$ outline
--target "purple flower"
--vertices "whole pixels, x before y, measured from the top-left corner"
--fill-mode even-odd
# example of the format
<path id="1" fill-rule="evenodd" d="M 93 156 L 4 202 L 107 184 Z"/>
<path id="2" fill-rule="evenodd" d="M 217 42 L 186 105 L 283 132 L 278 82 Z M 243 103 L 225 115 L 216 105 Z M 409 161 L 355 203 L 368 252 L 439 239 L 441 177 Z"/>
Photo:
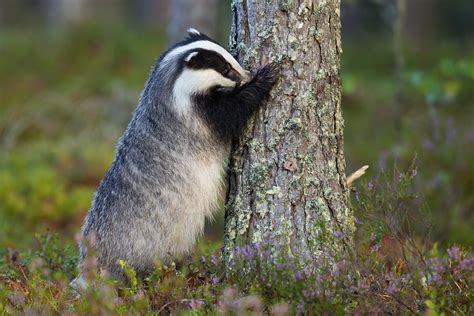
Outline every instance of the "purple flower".
<path id="1" fill-rule="evenodd" d="M 300 315 L 301 314 L 303 310 L 303 305 L 304 307 L 303 303 L 299 303 L 297 306 L 297 315 Z"/>
<path id="2" fill-rule="evenodd" d="M 433 259 L 428 259 L 426 262 L 430 270 L 432 270 L 438 273 L 442 273 L 446 271 L 446 268 L 442 260 L 438 258 L 431 258 Z"/>
<path id="3" fill-rule="evenodd" d="M 411 172 L 411 176 L 414 177 L 416 177 L 418 172 L 416 166 Z"/>
<path id="4" fill-rule="evenodd" d="M 409 273 L 402 275 L 402 279 L 409 280 L 413 279 L 412 278 L 412 275 Z"/>
<path id="5" fill-rule="evenodd" d="M 236 249 L 236 254 L 242 256 L 246 258 L 250 258 L 254 257 L 255 253 L 255 249 L 251 246 L 249 245 L 248 245 L 241 247 L 237 246 Z"/>
<path id="6" fill-rule="evenodd" d="M 451 260 L 455 261 L 459 261 L 460 259 L 460 248 L 456 246 L 450 247 L 452 248 L 447 249 L 448 256 Z"/>
<path id="7" fill-rule="evenodd" d="M 444 280 L 442 279 L 441 275 L 435 272 L 436 273 L 428 273 L 427 278 L 427 280 L 428 284 L 432 284 L 439 285 L 439 286 L 444 284 Z"/>
<path id="8" fill-rule="evenodd" d="M 297 271 L 295 274 L 295 280 L 300 281 L 304 279 L 304 273 L 301 271 Z"/>
<path id="9" fill-rule="evenodd" d="M 373 190 L 374 186 L 374 184 L 372 180 L 370 180 L 367 185 L 368 189 L 369 190 Z"/>
<path id="10" fill-rule="evenodd" d="M 248 258 L 251 257 L 252 257 L 252 248 L 249 246 L 245 246 L 243 250 L 243 252 L 244 256 Z"/>
<path id="11" fill-rule="evenodd" d="M 459 265 L 459 268 L 464 271 L 470 271 L 474 270 L 474 258 L 466 258 L 461 261 Z"/>
<path id="12" fill-rule="evenodd" d="M 357 281 L 357 286 L 356 290 L 360 293 L 365 293 L 368 289 L 369 291 L 370 287 L 366 279 L 361 279 Z"/>
<path id="13" fill-rule="evenodd" d="M 335 238 L 339 239 L 344 237 L 344 233 L 340 231 L 335 231 L 333 234 Z"/>
<path id="14" fill-rule="evenodd" d="M 219 263 L 219 259 L 216 255 L 212 255 L 211 259 L 212 265 L 213 263 L 216 267 Z"/>
<path id="15" fill-rule="evenodd" d="M 389 286 L 385 288 L 385 291 L 390 294 L 394 294 L 399 291 L 398 286 L 398 285 L 400 281 L 396 274 L 392 271 L 386 275 L 386 281 L 388 282 Z"/>
<path id="16" fill-rule="evenodd" d="M 429 139 L 425 138 L 422 142 L 422 146 L 425 150 L 429 151 L 433 151 L 435 148 L 435 146 L 433 142 Z"/>
<path id="17" fill-rule="evenodd" d="M 390 294 L 394 294 L 398 291 L 397 287 L 393 285 L 389 285 L 386 289 L 385 287 L 385 291 Z"/>
<path id="18" fill-rule="evenodd" d="M 194 309 L 198 308 L 204 305 L 205 304 L 203 300 L 199 299 L 192 299 L 188 301 L 188 304 L 189 308 Z"/>
<path id="19" fill-rule="evenodd" d="M 377 252 L 381 249 L 381 245 L 382 244 L 378 243 L 376 244 L 371 247 L 371 251 L 373 252 Z"/>
<path id="20" fill-rule="evenodd" d="M 370 241 L 372 241 L 372 242 L 376 241 L 377 237 L 375 233 L 372 232 L 370 237 Z"/>
<path id="21" fill-rule="evenodd" d="M 212 277 L 211 282 L 213 284 L 215 284 L 219 282 L 220 280 L 220 279 L 216 277 Z"/>

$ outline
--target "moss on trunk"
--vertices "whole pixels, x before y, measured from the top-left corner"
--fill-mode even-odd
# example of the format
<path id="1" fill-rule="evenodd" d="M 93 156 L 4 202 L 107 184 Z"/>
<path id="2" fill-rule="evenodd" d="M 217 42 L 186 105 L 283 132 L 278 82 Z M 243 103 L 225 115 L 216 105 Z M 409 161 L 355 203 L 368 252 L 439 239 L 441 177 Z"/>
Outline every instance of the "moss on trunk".
<path id="1" fill-rule="evenodd" d="M 345 183 L 345 163 L 343 149 L 343 120 L 341 110 L 340 56 L 341 52 L 340 27 L 340 4 L 338 0 L 295 1 L 291 0 L 253 1 L 233 0 L 232 5 L 232 31 L 230 43 L 231 49 L 247 67 L 253 69 L 271 62 L 279 62 L 281 66 L 281 79 L 275 87 L 267 104 L 259 111 L 234 149 L 230 164 L 229 188 L 226 206 L 225 247 L 224 254 L 231 258 L 235 246 L 277 240 L 279 244 L 287 245 L 291 252 L 304 251 L 316 256 L 337 257 L 346 249 L 351 249 L 354 227 L 352 214 L 348 206 L 348 190 Z"/>

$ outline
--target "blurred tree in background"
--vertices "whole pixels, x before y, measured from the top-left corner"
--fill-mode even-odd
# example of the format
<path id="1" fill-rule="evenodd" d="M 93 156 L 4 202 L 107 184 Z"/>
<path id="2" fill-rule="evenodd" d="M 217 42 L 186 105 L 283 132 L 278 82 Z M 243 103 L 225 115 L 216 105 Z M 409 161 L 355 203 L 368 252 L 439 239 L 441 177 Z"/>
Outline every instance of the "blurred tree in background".
<path id="1" fill-rule="evenodd" d="M 170 3 L 168 34 L 171 42 L 174 43 L 180 40 L 183 36 L 188 28 L 193 27 L 207 34 L 213 38 L 217 37 L 218 23 L 218 5 L 219 1 L 215 0 L 201 0 L 197 1 L 193 0 L 175 0 Z M 188 14 L 183 14 L 184 11 Z"/>

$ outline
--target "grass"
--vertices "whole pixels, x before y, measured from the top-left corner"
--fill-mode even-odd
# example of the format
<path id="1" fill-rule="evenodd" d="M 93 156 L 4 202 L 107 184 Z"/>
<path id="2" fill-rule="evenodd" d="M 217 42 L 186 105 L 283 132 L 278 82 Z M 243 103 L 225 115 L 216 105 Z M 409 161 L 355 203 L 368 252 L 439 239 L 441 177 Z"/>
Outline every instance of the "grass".
<path id="1" fill-rule="evenodd" d="M 382 41 L 366 41 L 365 46 L 346 42 L 342 68 L 344 88 L 345 141 L 348 173 L 365 164 L 371 164 L 371 170 L 355 187 L 352 204 L 358 219 L 357 248 L 354 254 L 330 267 L 318 258 L 311 258 L 321 269 L 306 269 L 308 255 L 289 256 L 283 248 L 263 246 L 239 248 L 234 272 L 226 274 L 218 253 L 222 243 L 222 219 L 209 229 L 208 240 L 200 240 L 193 260 L 182 268 L 162 267 L 146 280 L 134 280 L 133 271 L 124 263 L 132 282 L 125 287 L 91 273 L 92 287 L 80 298 L 75 297 L 68 285 L 76 274 L 77 250 L 74 240 L 89 206 L 94 191 L 113 158 L 114 145 L 128 122 L 152 64 L 166 45 L 162 34 L 134 28 L 115 29 L 89 26 L 66 31 L 18 30 L 0 32 L 0 105 L 0 303 L 0 314 L 20 313 L 185 313 L 200 314 L 215 313 L 270 312 L 274 314 L 299 313 L 387 313 L 468 314 L 474 312 L 473 255 L 470 248 L 474 241 L 473 157 L 474 132 L 470 119 L 473 115 L 474 54 L 467 48 L 444 42 L 422 53 L 406 49 L 407 66 L 404 74 L 401 128 L 395 128 L 394 121 L 397 114 L 393 109 L 394 84 L 390 46 Z M 236 271 L 249 271 L 245 277 Z"/>

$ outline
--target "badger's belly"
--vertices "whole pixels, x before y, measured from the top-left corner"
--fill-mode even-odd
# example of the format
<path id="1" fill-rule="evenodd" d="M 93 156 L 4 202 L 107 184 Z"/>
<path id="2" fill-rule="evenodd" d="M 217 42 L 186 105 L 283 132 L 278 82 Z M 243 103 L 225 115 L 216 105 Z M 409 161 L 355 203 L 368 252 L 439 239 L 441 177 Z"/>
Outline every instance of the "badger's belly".
<path id="1" fill-rule="evenodd" d="M 175 246 L 173 250 L 173 254 L 177 255 L 190 252 L 196 240 L 203 232 L 206 217 L 207 218 L 212 217 L 213 213 L 219 208 L 219 202 L 222 197 L 222 190 L 224 177 L 223 168 L 223 161 L 218 159 L 209 159 L 207 160 L 200 160 L 190 161 L 188 166 L 189 174 L 188 190 L 189 198 L 184 199 L 177 208 L 180 215 L 172 233 L 173 238 L 176 242 Z"/>
<path id="2" fill-rule="evenodd" d="M 184 183 L 174 189 L 167 189 L 162 192 L 163 200 L 156 205 L 155 216 L 156 221 L 142 222 L 140 231 L 145 234 L 134 242 L 134 248 L 145 249 L 153 253 L 156 259 L 161 260 L 171 257 L 185 255 L 191 252 L 196 240 L 203 232 L 206 218 L 212 217 L 213 213 L 218 209 L 221 197 L 222 199 L 224 174 L 223 169 L 224 163 L 222 159 L 215 159 L 199 160 L 190 160 L 181 170 L 175 170 L 183 174 Z"/>

